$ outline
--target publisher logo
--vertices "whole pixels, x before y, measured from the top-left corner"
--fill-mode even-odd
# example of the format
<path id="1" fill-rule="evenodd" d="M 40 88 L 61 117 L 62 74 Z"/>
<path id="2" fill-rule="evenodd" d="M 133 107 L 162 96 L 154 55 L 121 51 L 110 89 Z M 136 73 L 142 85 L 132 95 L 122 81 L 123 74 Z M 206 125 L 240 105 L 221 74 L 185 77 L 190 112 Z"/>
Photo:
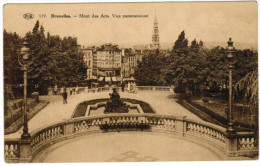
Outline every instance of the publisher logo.
<path id="1" fill-rule="evenodd" d="M 24 19 L 33 19 L 34 17 L 34 15 L 30 13 L 27 13 L 23 15 Z"/>

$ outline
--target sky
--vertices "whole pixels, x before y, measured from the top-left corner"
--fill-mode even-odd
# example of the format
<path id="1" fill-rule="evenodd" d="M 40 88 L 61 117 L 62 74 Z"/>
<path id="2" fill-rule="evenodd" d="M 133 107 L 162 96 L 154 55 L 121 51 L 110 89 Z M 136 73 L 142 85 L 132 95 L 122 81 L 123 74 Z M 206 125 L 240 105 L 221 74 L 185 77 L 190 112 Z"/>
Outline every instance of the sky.
<path id="1" fill-rule="evenodd" d="M 161 43 L 174 43 L 181 31 L 185 31 L 186 36 L 190 42 L 195 38 L 201 40 L 205 43 L 226 43 L 231 36 L 235 43 L 243 43 L 257 45 L 258 34 L 257 13 L 257 2 L 176 2 L 168 3 L 164 2 L 162 3 L 112 3 L 68 4 L 8 4 L 4 6 L 4 17 L 3 21 L 4 27 L 8 32 L 15 32 L 22 36 L 27 32 L 32 30 L 36 21 L 39 20 L 41 25 L 44 27 L 46 32 L 50 32 L 51 35 L 60 35 L 61 37 L 70 36 L 77 37 L 79 44 L 87 46 L 92 45 L 100 45 L 106 43 L 111 43 L 120 45 L 151 44 L 152 37 L 153 25 L 155 13 L 158 21 L 160 40 Z M 149 15 L 145 18 L 122 18 L 122 15 Z M 60 15 L 66 14 L 72 16 L 72 18 L 51 18 L 51 14 Z M 24 19 L 23 16 L 26 13 L 33 13 L 34 19 Z M 91 18 L 92 14 L 99 15 L 109 15 L 109 18 Z M 90 15 L 90 18 L 79 18 L 79 14 Z M 39 18 L 39 14 L 46 14 L 47 18 Z M 121 15 L 121 18 L 113 18 L 112 14 Z M 73 17 L 75 15 L 78 17 Z"/>

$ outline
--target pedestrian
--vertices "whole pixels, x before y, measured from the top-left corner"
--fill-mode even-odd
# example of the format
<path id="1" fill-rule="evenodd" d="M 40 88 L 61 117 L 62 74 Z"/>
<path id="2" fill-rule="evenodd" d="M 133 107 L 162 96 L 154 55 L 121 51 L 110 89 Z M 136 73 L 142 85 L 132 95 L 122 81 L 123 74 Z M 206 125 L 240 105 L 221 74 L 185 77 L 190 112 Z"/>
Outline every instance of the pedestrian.
<path id="1" fill-rule="evenodd" d="M 63 100 L 63 104 L 67 104 L 67 92 L 65 87 L 62 94 Z"/>
<path id="2" fill-rule="evenodd" d="M 130 92 L 133 93 L 134 93 L 134 85 L 131 81 L 130 88 Z"/>
<path id="3" fill-rule="evenodd" d="M 70 86 L 69 91 L 70 91 L 70 95 L 72 95 L 72 88 Z"/>
<path id="4" fill-rule="evenodd" d="M 78 93 L 79 95 L 79 90 L 78 85 L 75 89 L 77 95 Z"/>
<path id="5" fill-rule="evenodd" d="M 128 82 L 128 84 L 127 91 L 130 92 L 130 82 Z"/>
<path id="6" fill-rule="evenodd" d="M 122 92 L 124 92 L 125 84 L 123 81 L 121 85 L 122 89 Z"/>
<path id="7" fill-rule="evenodd" d="M 58 88 L 56 84 L 54 87 L 53 93 L 54 91 L 54 95 L 58 94 L 57 93 Z"/>
<path id="8" fill-rule="evenodd" d="M 133 85 L 134 87 L 134 92 L 136 95 L 137 91 L 136 84 L 135 81 Z"/>
<path id="9" fill-rule="evenodd" d="M 73 91 L 73 95 L 75 95 L 75 87 L 73 87 L 72 90 Z"/>

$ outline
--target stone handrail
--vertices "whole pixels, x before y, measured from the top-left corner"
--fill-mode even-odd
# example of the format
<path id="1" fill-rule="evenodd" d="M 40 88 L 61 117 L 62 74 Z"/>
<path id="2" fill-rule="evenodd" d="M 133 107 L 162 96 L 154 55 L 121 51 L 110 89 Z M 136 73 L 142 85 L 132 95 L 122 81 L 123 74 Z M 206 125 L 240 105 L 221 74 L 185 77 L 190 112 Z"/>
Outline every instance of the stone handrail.
<path id="1" fill-rule="evenodd" d="M 168 92 L 172 91 L 172 88 L 167 86 L 137 86 L 137 89 L 141 91 L 143 90 L 154 91 L 164 91 Z"/>
<path id="2" fill-rule="evenodd" d="M 88 91 L 88 87 L 78 87 L 78 92 L 76 92 L 76 87 L 67 87 L 66 90 L 67 88 L 67 93 L 70 93 L 69 89 L 74 89 L 73 93 L 76 94 L 74 93 L 78 93 L 87 92 Z M 54 88 L 48 88 L 48 95 L 54 95 L 52 94 L 60 95 L 63 88 L 57 88 L 55 92 Z"/>
<path id="3" fill-rule="evenodd" d="M 171 92 L 172 90 L 172 88 L 168 86 L 136 86 L 137 90 L 140 91 L 150 91 L 167 92 Z M 105 87 L 91 88 L 91 89 L 87 87 L 78 87 L 79 91 L 78 93 L 88 93 L 92 92 L 93 93 L 98 92 L 111 91 L 112 89 L 113 88 L 121 89 L 121 87 L 115 86 L 116 87 Z M 54 89 L 55 88 L 49 88 L 48 90 L 48 94 L 50 95 L 54 94 Z M 57 88 L 57 92 L 55 92 L 55 94 L 60 94 L 60 92 L 62 88 Z M 70 88 L 67 88 L 67 92 L 69 93 L 68 89 Z M 127 88 L 127 84 L 125 88 L 126 90 Z"/>
<path id="4" fill-rule="evenodd" d="M 32 138 L 27 143 L 18 139 L 13 140 L 11 139 L 5 139 L 5 158 L 7 162 L 12 162 L 15 160 L 28 162 L 37 152 L 55 143 L 63 140 L 72 138 L 90 133 L 107 132 L 111 131 L 128 130 L 132 131 L 133 130 L 157 132 L 165 132 L 180 137 L 199 141 L 202 144 L 211 144 L 228 155 L 226 156 L 251 156 L 258 155 L 258 144 L 256 134 L 252 132 L 247 132 L 232 134 L 227 134 L 224 128 L 205 122 L 198 122 L 181 117 L 153 114 L 134 114 L 123 113 L 119 114 L 107 114 L 103 115 L 82 117 L 65 120 L 36 130 L 30 133 Z"/>
<path id="5" fill-rule="evenodd" d="M 19 153 L 20 149 L 18 148 L 20 148 L 19 143 L 20 139 L 9 139 L 5 140 L 4 152 L 5 158 L 8 158 L 9 160 L 16 159 L 20 157 Z"/>

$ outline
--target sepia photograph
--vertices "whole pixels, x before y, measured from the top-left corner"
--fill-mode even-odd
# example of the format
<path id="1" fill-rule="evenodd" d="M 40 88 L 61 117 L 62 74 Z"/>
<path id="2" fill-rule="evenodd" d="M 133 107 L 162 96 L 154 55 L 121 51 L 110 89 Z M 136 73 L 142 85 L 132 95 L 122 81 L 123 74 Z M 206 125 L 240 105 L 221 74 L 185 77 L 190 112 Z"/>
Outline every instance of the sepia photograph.
<path id="1" fill-rule="evenodd" d="M 2 149 L 5 163 L 79 163 L 102 162 L 159 162 L 198 161 L 251 161 L 259 160 L 258 59 L 258 5 L 256 1 L 228 1 L 216 2 L 204 1 L 202 2 L 133 2 L 57 3 L 8 3 L 3 6 L 3 46 L 2 50 L 3 72 L 3 111 L 2 115 L 3 127 Z"/>

